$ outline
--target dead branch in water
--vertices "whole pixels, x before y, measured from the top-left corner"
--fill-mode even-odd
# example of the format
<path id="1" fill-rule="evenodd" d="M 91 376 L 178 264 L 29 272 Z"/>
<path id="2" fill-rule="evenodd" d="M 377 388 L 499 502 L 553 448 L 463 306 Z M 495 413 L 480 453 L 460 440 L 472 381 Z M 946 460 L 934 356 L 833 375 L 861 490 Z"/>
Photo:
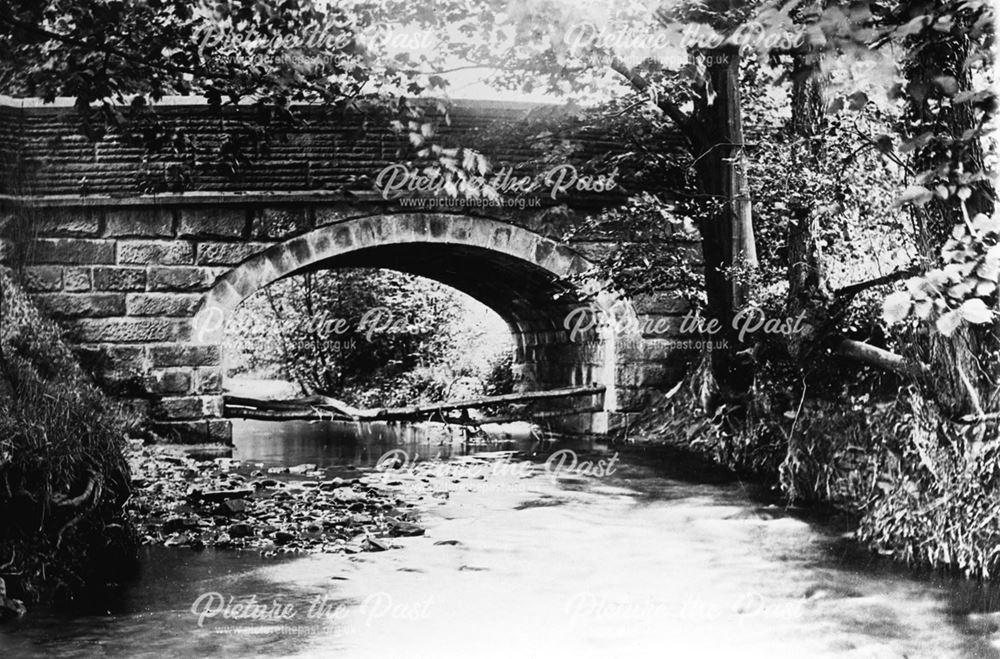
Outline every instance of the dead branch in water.
<path id="1" fill-rule="evenodd" d="M 599 385 L 588 385 L 540 391 L 506 394 L 469 399 L 391 408 L 358 409 L 334 398 L 316 395 L 287 401 L 272 401 L 233 396 L 224 396 L 225 417 L 264 420 L 340 420 L 363 421 L 390 420 L 423 420 L 434 415 L 502 404 L 522 404 L 545 400 L 590 396 L 604 394 L 606 387 Z M 526 411 L 519 415 L 476 420 L 461 420 L 472 425 L 537 418 L 562 416 L 602 410 L 601 406 L 590 406 L 585 408 L 539 412 Z"/>

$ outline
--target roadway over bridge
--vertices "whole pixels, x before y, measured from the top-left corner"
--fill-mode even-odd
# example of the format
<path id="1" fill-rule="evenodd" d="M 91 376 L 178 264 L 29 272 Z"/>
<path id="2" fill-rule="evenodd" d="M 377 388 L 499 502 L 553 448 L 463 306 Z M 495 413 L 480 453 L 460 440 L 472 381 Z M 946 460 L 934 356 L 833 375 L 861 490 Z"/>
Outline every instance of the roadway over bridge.
<path id="1" fill-rule="evenodd" d="M 676 349 L 676 331 L 683 308 L 669 291 L 626 301 L 604 291 L 597 298 L 634 323 L 621 332 L 605 323 L 575 334 L 566 329 L 566 318 L 585 301 L 577 279 L 620 240 L 618 236 L 583 232 L 564 242 L 565 231 L 625 199 L 623 192 L 569 189 L 553 200 L 546 189 L 505 204 L 439 202 L 414 194 L 388 199 L 372 186 L 384 168 L 400 164 L 401 137 L 361 113 L 305 113 L 309 122 L 284 130 L 284 138 L 262 148 L 235 174 L 211 166 L 184 172 L 185 154 L 153 155 L 119 135 L 84 138 L 74 109 L 9 101 L 0 108 L 0 150 L 3 154 L 4 208 L 0 262 L 11 267 L 42 309 L 66 328 L 66 336 L 101 382 L 150 411 L 160 434 L 184 441 L 230 441 L 232 429 L 222 414 L 224 324 L 241 300 L 278 279 L 317 269 L 359 267 L 389 268 L 434 279 L 479 299 L 506 320 L 515 340 L 518 387 L 524 391 L 602 384 L 607 392 L 591 401 L 595 410 L 562 419 L 561 429 L 603 433 L 643 407 L 652 392 L 675 385 L 684 367 L 684 351 Z M 445 137 L 459 143 L 500 122 L 516 121 L 531 112 L 531 106 L 468 103 L 455 106 Z M 231 110 L 226 121 L 209 116 L 204 106 L 170 105 L 157 110 L 162 123 L 203 143 L 225 140 L 227 120 L 236 125 L 239 110 Z M 537 155 L 523 144 L 504 145 L 490 153 L 495 162 L 515 165 Z M 594 136 L 586 136 L 577 158 L 618 148 Z M 690 236 L 677 236 L 677 248 L 698 257 L 698 246 Z M 178 177 L 184 177 L 185 191 L 174 193 Z M 657 325 L 654 334 L 636 328 Z"/>

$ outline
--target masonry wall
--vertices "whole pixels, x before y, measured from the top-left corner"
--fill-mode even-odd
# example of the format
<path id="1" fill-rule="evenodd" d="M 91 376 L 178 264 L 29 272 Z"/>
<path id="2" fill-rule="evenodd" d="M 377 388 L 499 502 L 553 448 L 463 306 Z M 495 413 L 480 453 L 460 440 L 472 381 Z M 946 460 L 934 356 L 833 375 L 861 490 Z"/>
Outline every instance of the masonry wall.
<path id="1" fill-rule="evenodd" d="M 152 413 L 158 433 L 175 440 L 229 442 L 230 423 L 222 417 L 223 354 L 220 345 L 192 345 L 192 317 L 217 279 L 262 250 L 317 227 L 358 217 L 399 212 L 399 208 L 373 201 L 367 203 L 300 199 L 275 203 L 260 199 L 177 196 L 152 200 L 63 199 L 8 209 L 0 250 L 2 261 L 18 269 L 24 285 L 44 311 L 61 322 L 71 343 L 77 346 L 85 364 L 97 373 L 105 385 Z M 610 361 L 598 346 L 568 344 L 564 333 L 541 320 L 514 327 L 524 390 L 593 383 Z M 673 385 L 683 367 L 683 358 L 663 335 L 617 337 L 613 356 L 615 413 L 612 423 L 642 408 L 651 393 Z M 664 318 L 668 327 L 682 310 L 668 294 L 635 302 L 640 318 Z M 538 232 L 554 232 L 547 212 L 506 213 L 497 219 Z M 613 244 L 585 238 L 571 246 L 594 257 Z"/>
<path id="2" fill-rule="evenodd" d="M 233 176 L 211 167 L 197 168 L 181 193 L 173 193 L 184 159 L 172 154 L 147 154 L 142 146 L 112 134 L 95 141 L 80 135 L 79 118 L 71 107 L 0 105 L 0 263 L 15 267 L 38 304 L 66 327 L 67 337 L 106 386 L 151 412 L 164 435 L 187 440 L 229 441 L 229 424 L 222 416 L 222 351 L 219 345 L 192 342 L 192 318 L 213 286 L 240 264 L 269 248 L 311 230 L 357 218 L 413 212 L 372 193 L 372 178 L 387 164 L 399 162 L 406 139 L 389 131 L 387 120 L 360 112 L 303 109 L 309 122 L 280 130 L 244 170 Z M 567 312 L 512 284 L 506 299 L 485 300 L 511 323 L 522 390 L 599 382 L 611 384 L 603 425 L 619 423 L 643 408 L 650 396 L 673 385 L 685 368 L 685 354 L 672 342 L 682 309 L 669 292 L 630 301 L 639 322 L 662 320 L 660 330 L 645 335 L 627 334 L 579 343 L 568 341 L 559 321 Z M 494 164 L 515 164 L 538 156 L 530 144 L 517 140 L 480 139 L 499 124 L 522 121 L 554 109 L 520 104 L 456 104 L 450 125 L 439 126 L 444 142 L 459 145 L 482 145 Z M 623 194 L 581 194 L 524 208 L 469 208 L 450 211 L 506 223 L 557 242 L 592 215 L 625 199 Z M 239 126 L 253 109 L 228 107 L 222 118 L 210 115 L 203 106 L 159 106 L 158 121 L 178 128 L 209 147 L 226 137 L 220 125 Z M 573 252 L 595 261 L 615 246 L 615 236 L 574 232 Z M 621 147 L 599 134 L 573 135 L 582 147 L 571 156 L 580 161 Z M 495 281 L 519 282 L 518 273 L 497 262 L 489 273 Z M 687 236 L 677 236 L 676 247 L 698 260 L 698 246 Z"/>

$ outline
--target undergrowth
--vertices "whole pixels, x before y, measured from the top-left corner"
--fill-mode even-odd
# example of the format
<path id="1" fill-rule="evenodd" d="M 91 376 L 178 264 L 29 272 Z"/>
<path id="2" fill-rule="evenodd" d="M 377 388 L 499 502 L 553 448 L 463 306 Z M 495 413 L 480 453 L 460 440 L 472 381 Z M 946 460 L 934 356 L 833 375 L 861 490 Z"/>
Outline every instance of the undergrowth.
<path id="1" fill-rule="evenodd" d="M 29 602 L 70 600 L 128 574 L 127 566 L 135 564 L 136 539 L 121 510 L 130 494 L 130 476 L 123 452 L 127 435 L 140 422 L 121 405 L 109 399 L 87 379 L 54 323 L 43 318 L 7 272 L 0 272 L 0 490 L 0 575 L 7 583 L 10 595 Z"/>

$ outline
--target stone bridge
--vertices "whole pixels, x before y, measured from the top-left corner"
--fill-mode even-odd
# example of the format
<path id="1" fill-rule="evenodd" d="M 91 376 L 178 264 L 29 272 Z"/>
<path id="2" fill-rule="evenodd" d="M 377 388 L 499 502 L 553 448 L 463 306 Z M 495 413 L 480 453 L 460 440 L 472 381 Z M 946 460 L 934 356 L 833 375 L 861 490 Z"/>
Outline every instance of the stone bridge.
<path id="1" fill-rule="evenodd" d="M 365 189 L 346 190 L 341 182 L 375 174 L 397 157 L 398 137 L 375 129 L 357 130 L 358 116 L 318 120 L 256 160 L 250 171 L 236 177 L 209 172 L 188 192 L 144 192 L 135 188 L 136 175 L 150 170 L 150 156 L 121 138 L 88 139 L 74 133 L 75 114 L 65 107 L 33 107 L 10 102 L 1 109 L 0 147 L 7 163 L 0 261 L 11 268 L 42 309 L 62 324 L 85 364 L 105 386 L 149 411 L 160 435 L 179 441 L 230 442 L 231 424 L 223 416 L 224 359 L 223 338 L 226 321 L 242 300 L 276 280 L 311 270 L 356 267 L 388 268 L 427 277 L 462 291 L 492 308 L 507 322 L 515 340 L 517 380 L 522 391 L 588 384 L 604 385 L 607 392 L 591 401 L 591 410 L 564 418 L 559 429 L 601 433 L 628 421 L 657 391 L 674 385 L 684 369 L 685 354 L 674 341 L 682 307 L 669 292 L 626 301 L 602 291 L 597 298 L 633 322 L 623 332 L 604 322 L 576 335 L 566 329 L 566 317 L 583 303 L 580 277 L 617 242 L 616 236 L 580 233 L 566 243 L 565 230 L 623 199 L 580 194 L 551 202 L 510 205 L 465 204 L 456 208 L 421 207 Z M 456 108 L 453 132 L 467 135 L 490 122 L 523 117 L 526 107 L 482 104 Z M 201 108 L 179 106 L 162 111 L 168 120 L 209 137 L 219 132 Z M 676 246 L 697 258 L 697 244 L 679 235 Z M 166 172 L 173 164 L 166 157 L 153 164 Z"/>

